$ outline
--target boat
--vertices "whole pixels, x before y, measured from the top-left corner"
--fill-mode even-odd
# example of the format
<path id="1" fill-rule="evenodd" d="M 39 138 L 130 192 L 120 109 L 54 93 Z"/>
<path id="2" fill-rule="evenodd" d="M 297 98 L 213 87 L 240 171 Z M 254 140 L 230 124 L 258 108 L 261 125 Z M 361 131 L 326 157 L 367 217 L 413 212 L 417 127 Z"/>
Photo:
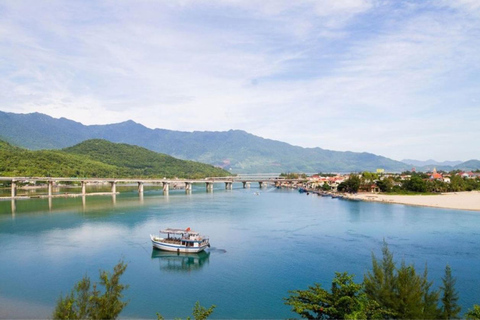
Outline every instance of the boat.
<path id="1" fill-rule="evenodd" d="M 167 237 L 162 237 L 154 235 L 150 235 L 153 247 L 160 250 L 169 251 L 180 253 L 196 253 L 200 252 L 204 250 L 208 247 L 210 247 L 209 238 L 201 235 L 197 232 L 193 231 L 189 228 L 183 229 L 168 228 L 163 230 L 160 230 L 160 234 L 165 234 Z"/>

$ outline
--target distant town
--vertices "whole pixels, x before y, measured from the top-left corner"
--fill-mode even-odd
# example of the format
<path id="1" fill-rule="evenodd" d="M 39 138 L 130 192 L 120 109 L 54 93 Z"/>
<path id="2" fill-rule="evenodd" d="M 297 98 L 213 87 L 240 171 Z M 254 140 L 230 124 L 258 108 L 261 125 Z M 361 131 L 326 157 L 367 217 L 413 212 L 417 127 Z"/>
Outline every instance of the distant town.
<path id="1" fill-rule="evenodd" d="M 431 193 L 452 192 L 480 190 L 480 170 L 466 172 L 457 170 L 449 172 L 439 171 L 435 169 L 431 172 L 417 172 L 413 169 L 402 173 L 387 173 L 382 169 L 377 169 L 377 172 L 369 172 L 342 174 L 321 173 L 308 176 L 304 174 L 290 173 L 281 173 L 281 177 L 290 179 L 299 178 L 304 178 L 306 182 L 295 182 L 297 183 L 286 182 L 281 185 L 285 187 L 291 187 L 302 188 L 309 191 L 355 193 L 359 192 L 376 193 L 382 192 L 387 193 L 405 194 L 418 193 Z"/>

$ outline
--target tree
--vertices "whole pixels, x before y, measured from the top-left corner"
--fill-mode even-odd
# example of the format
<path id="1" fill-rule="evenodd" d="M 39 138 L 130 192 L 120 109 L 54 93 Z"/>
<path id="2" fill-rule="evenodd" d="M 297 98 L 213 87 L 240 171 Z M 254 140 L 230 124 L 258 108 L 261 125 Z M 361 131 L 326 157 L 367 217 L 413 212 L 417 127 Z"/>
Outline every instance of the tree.
<path id="1" fill-rule="evenodd" d="M 387 243 L 384 240 L 382 248 L 382 262 L 378 260 L 372 252 L 372 271 L 367 273 L 364 277 L 365 292 L 369 298 L 378 302 L 383 307 L 387 309 L 393 310 L 395 306 L 395 299 L 394 292 L 396 284 L 395 271 L 395 264 L 393 260 L 393 254 L 389 251 Z"/>
<path id="2" fill-rule="evenodd" d="M 331 186 L 325 182 L 324 182 L 322 186 L 321 187 L 322 190 L 325 191 L 329 191 L 331 190 Z"/>
<path id="3" fill-rule="evenodd" d="M 385 178 L 376 182 L 377 185 L 382 192 L 389 192 L 392 190 L 393 186 L 393 180 L 389 177 L 387 178 Z"/>
<path id="4" fill-rule="evenodd" d="M 419 319 L 423 318 L 423 313 L 424 303 L 423 305 L 422 278 L 417 274 L 413 265 L 406 265 L 404 260 L 397 272 L 396 279 L 396 295 L 396 300 L 393 307 L 397 314 L 398 318 L 403 319 Z"/>
<path id="5" fill-rule="evenodd" d="M 438 180 L 427 180 L 426 183 L 426 188 L 427 192 L 444 192 L 448 191 L 448 186 L 445 182 Z"/>
<path id="6" fill-rule="evenodd" d="M 425 192 L 427 191 L 427 187 L 426 183 L 420 176 L 414 175 L 413 175 L 410 180 L 405 181 L 403 184 L 403 188 L 408 191 L 419 192 Z"/>
<path id="7" fill-rule="evenodd" d="M 194 306 L 192 313 L 194 317 L 195 320 L 206 320 L 213 312 L 216 306 L 214 305 L 210 306 L 207 310 L 206 308 L 201 306 L 198 300 Z M 165 318 L 159 313 L 157 313 L 157 320 L 162 320 Z M 188 320 L 192 319 L 189 317 L 187 317 L 187 320 Z"/>
<path id="8" fill-rule="evenodd" d="M 469 309 L 467 313 L 465 315 L 466 319 L 476 320 L 480 319 L 480 305 L 476 305 L 476 303 L 473 307 L 473 309 Z"/>
<path id="9" fill-rule="evenodd" d="M 464 190 L 465 188 L 465 182 L 463 178 L 460 175 L 456 174 L 452 174 L 451 179 L 450 177 L 449 191 L 455 192 Z"/>
<path id="10" fill-rule="evenodd" d="M 115 266 L 112 274 L 106 271 L 100 271 L 100 285 L 106 288 L 104 292 L 99 291 L 97 287 L 97 283 L 93 283 L 93 287 L 91 290 L 91 283 L 89 277 L 85 276 L 82 280 L 77 283 L 70 293 L 64 297 L 60 297 L 52 316 L 55 319 L 116 319 L 128 302 L 120 301 L 123 297 L 123 292 L 128 286 L 120 283 L 120 277 L 125 271 L 127 266 L 122 260 Z"/>
<path id="11" fill-rule="evenodd" d="M 347 178 L 344 182 L 340 183 L 337 189 L 341 192 L 345 192 L 354 193 L 358 192 L 361 182 L 361 180 L 359 176 L 354 174 L 351 174 L 348 179 Z"/>
<path id="12" fill-rule="evenodd" d="M 442 279 L 443 285 L 439 288 L 443 293 L 441 300 L 442 302 L 441 317 L 444 319 L 453 319 L 458 318 L 458 314 L 460 313 L 461 309 L 457 302 L 459 298 L 458 295 L 454 287 L 457 280 L 452 276 L 451 268 L 448 264 L 445 269 L 445 275 Z"/>
<path id="13" fill-rule="evenodd" d="M 292 306 L 292 311 L 307 319 L 367 319 L 380 318 L 386 315 L 376 302 L 368 299 L 363 290 L 363 284 L 358 284 L 353 281 L 354 275 L 350 275 L 346 272 L 342 273 L 336 272 L 332 283 L 330 292 L 322 288 L 320 284 L 316 283 L 305 290 L 298 290 L 290 291 L 290 296 L 285 299 L 285 304 Z"/>
<path id="14" fill-rule="evenodd" d="M 417 273 L 413 265 L 408 265 L 403 261 L 398 269 L 393 260 L 393 254 L 388 250 L 388 246 L 384 241 L 382 249 L 383 256 L 382 261 L 376 259 L 375 255 L 372 255 L 372 260 L 373 270 L 368 272 L 364 277 L 365 292 L 368 298 L 379 303 L 379 307 L 391 312 L 391 318 L 407 319 L 433 319 L 438 318 L 439 313 L 437 304 L 438 300 L 438 291 L 430 291 L 433 283 L 427 280 L 428 273 L 427 266 L 422 276 Z"/>
<path id="15" fill-rule="evenodd" d="M 362 177 L 364 181 L 364 183 L 373 183 L 374 181 L 379 179 L 378 174 L 366 171 L 362 173 Z"/>
<path id="16" fill-rule="evenodd" d="M 425 268 L 422 281 L 422 288 L 424 305 L 423 318 L 426 319 L 438 319 L 440 316 L 440 309 L 438 308 L 439 292 L 435 290 L 431 291 L 431 287 L 434 283 L 428 281 L 428 269 L 426 264 Z"/>

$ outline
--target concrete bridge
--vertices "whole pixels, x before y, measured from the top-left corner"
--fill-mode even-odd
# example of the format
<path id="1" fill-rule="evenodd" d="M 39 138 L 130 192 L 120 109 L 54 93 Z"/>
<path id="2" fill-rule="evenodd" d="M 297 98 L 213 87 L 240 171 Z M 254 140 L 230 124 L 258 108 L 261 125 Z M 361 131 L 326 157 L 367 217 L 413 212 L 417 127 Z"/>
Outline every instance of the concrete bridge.
<path id="1" fill-rule="evenodd" d="M 307 179 L 284 179 L 279 177 L 254 175 L 246 176 L 224 177 L 213 177 L 202 179 L 163 179 L 109 178 L 78 178 L 56 177 L 0 177 L 0 181 L 11 182 L 11 196 L 6 198 L 14 199 L 18 198 L 17 191 L 19 183 L 33 183 L 42 182 L 47 185 L 47 195 L 40 195 L 44 197 L 65 196 L 63 195 L 54 195 L 53 190 L 54 186 L 63 183 L 79 183 L 81 187 L 81 196 L 96 194 L 100 193 L 87 193 L 87 184 L 110 184 L 111 190 L 110 194 L 117 194 L 116 188 L 118 184 L 137 184 L 139 194 L 143 195 L 144 189 L 144 185 L 162 185 L 164 194 L 168 194 L 171 186 L 179 186 L 184 188 L 186 193 L 191 192 L 193 184 L 205 184 L 205 188 L 207 192 L 212 192 L 215 183 L 225 184 L 225 189 L 232 189 L 233 183 L 242 183 L 244 188 L 249 188 L 252 183 L 258 183 L 260 188 L 268 186 L 269 184 L 278 187 L 286 183 L 304 182 Z"/>

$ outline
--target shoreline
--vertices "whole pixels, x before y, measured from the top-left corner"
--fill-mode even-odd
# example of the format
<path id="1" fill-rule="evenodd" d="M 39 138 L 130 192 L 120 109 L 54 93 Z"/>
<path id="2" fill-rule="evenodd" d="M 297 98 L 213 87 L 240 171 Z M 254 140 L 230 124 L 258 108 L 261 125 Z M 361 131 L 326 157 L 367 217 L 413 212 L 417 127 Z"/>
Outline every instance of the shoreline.
<path id="1" fill-rule="evenodd" d="M 345 199 L 385 203 L 406 205 L 427 207 L 449 209 L 475 211 L 480 211 L 480 191 L 466 191 L 462 192 L 443 193 L 436 195 L 393 195 L 373 193 L 362 193 L 343 196 Z"/>

